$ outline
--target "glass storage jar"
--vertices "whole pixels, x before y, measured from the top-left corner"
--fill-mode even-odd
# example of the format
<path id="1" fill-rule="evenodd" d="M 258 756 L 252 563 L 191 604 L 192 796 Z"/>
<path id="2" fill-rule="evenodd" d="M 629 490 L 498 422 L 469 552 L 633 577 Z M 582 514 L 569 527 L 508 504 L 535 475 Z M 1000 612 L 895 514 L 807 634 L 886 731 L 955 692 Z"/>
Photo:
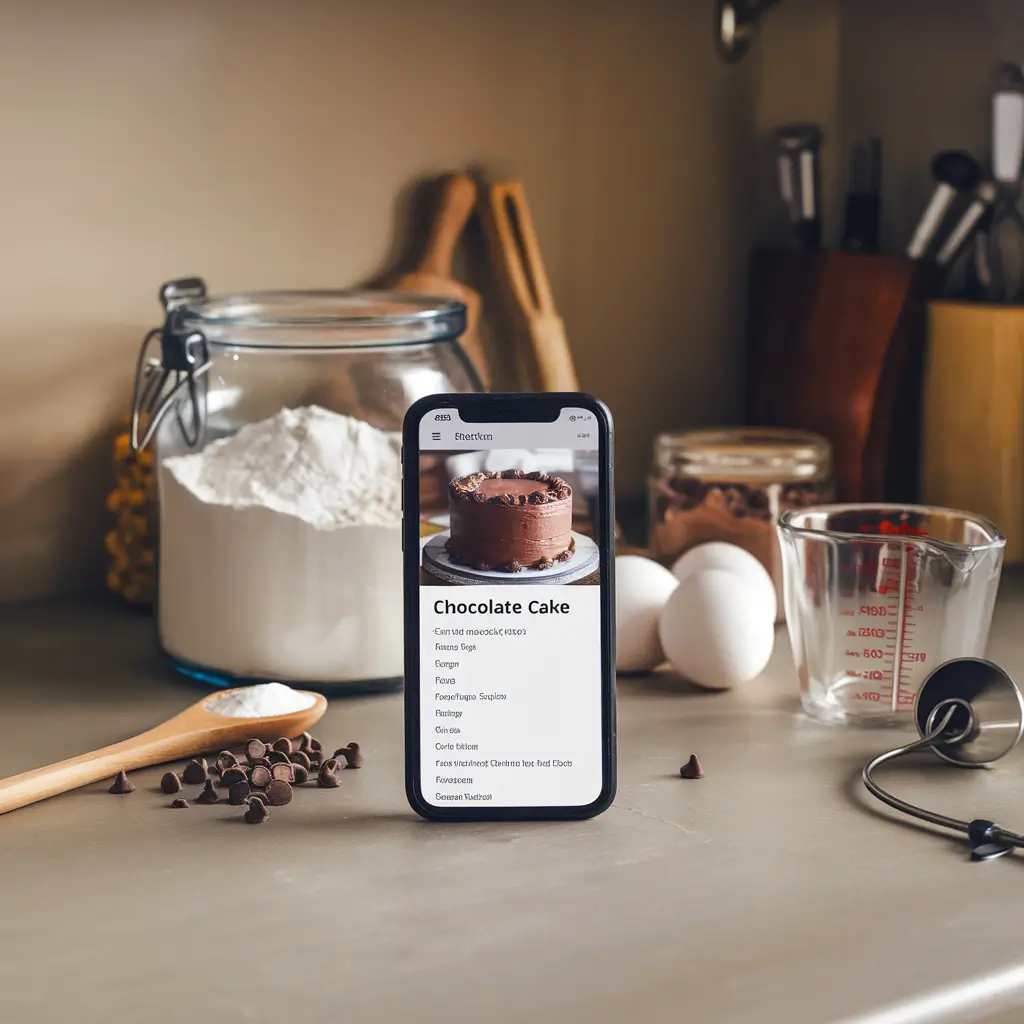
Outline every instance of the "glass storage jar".
<path id="1" fill-rule="evenodd" d="M 784 618 L 782 558 L 775 523 L 784 510 L 832 501 L 834 494 L 831 447 L 826 439 L 805 431 L 741 427 L 660 434 L 655 442 L 653 467 L 649 483 L 649 542 L 654 556 L 668 566 L 689 549 L 705 542 L 720 541 L 738 545 L 758 558 L 771 575 L 777 591 L 778 622 Z"/>
<path id="2" fill-rule="evenodd" d="M 427 394 L 478 391 L 479 381 L 456 341 L 465 328 L 465 307 L 447 300 L 382 292 L 264 292 L 208 298 L 202 281 L 193 278 L 164 286 L 165 326 L 148 334 L 140 354 L 133 405 L 132 446 L 137 450 L 154 441 L 158 499 L 157 616 L 160 645 L 179 671 L 217 687 L 272 680 L 320 689 L 376 689 L 397 686 L 403 673 L 400 431 L 405 412 L 414 401 Z"/>

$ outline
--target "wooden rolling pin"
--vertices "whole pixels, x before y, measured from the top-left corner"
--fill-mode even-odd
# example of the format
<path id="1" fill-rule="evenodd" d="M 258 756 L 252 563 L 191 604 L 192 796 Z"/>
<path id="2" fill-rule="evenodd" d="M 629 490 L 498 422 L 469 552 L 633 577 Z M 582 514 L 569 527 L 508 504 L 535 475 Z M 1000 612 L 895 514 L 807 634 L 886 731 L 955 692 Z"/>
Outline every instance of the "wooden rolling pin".
<path id="1" fill-rule="evenodd" d="M 477 198 L 477 187 L 472 179 L 463 174 L 450 174 L 441 181 L 438 207 L 424 251 L 416 269 L 401 276 L 393 287 L 398 291 L 453 299 L 465 304 L 467 312 L 467 325 L 460 344 L 486 390 L 491 386 L 491 373 L 480 342 L 478 327 L 481 309 L 480 294 L 452 277 L 452 262 L 456 245 L 473 211 Z"/>
<path id="2" fill-rule="evenodd" d="M 494 183 L 490 186 L 484 222 L 498 273 L 513 304 L 524 322 L 527 338 L 523 361 L 529 383 L 536 391 L 579 391 L 579 385 L 563 322 L 557 313 L 524 188 L 520 181 Z"/>

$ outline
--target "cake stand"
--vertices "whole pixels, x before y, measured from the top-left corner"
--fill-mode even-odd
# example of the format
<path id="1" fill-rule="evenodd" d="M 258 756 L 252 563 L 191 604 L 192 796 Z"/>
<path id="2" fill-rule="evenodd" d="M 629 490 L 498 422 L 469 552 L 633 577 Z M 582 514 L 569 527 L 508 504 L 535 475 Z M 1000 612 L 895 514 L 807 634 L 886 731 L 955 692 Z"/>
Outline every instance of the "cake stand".
<path id="1" fill-rule="evenodd" d="M 517 573 L 494 570 L 477 570 L 468 566 L 455 564 L 449 559 L 446 544 L 450 534 L 446 531 L 421 539 L 423 570 L 445 582 L 458 585 L 505 584 L 537 584 L 560 585 L 568 584 L 592 574 L 599 566 L 599 551 L 595 541 L 573 531 L 571 535 L 575 542 L 574 554 L 565 562 L 554 564 L 546 570 L 525 568 Z"/>

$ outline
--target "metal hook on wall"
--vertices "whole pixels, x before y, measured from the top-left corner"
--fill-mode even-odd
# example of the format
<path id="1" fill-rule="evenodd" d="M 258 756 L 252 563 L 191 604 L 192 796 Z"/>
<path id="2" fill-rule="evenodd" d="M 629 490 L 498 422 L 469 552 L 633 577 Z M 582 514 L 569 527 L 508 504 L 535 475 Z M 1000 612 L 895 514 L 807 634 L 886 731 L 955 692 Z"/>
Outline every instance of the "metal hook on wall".
<path id="1" fill-rule="evenodd" d="M 780 0 L 717 0 L 715 37 L 717 47 L 724 60 L 734 62 L 742 58 L 748 50 L 756 33 L 758 24 L 763 15 Z"/>

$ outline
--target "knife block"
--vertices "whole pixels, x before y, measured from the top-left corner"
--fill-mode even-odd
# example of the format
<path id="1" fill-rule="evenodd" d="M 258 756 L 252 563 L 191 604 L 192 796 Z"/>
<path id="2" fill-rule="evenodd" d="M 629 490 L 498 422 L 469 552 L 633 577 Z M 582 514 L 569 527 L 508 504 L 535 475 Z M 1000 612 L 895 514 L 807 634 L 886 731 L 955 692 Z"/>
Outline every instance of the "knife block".
<path id="1" fill-rule="evenodd" d="M 917 499 L 922 369 L 927 300 L 940 276 L 932 265 L 896 256 L 758 247 L 752 254 L 749 272 L 748 302 L 747 421 L 754 425 L 806 429 L 824 436 L 832 443 L 837 499 L 844 502 L 885 501 L 913 502 Z"/>

